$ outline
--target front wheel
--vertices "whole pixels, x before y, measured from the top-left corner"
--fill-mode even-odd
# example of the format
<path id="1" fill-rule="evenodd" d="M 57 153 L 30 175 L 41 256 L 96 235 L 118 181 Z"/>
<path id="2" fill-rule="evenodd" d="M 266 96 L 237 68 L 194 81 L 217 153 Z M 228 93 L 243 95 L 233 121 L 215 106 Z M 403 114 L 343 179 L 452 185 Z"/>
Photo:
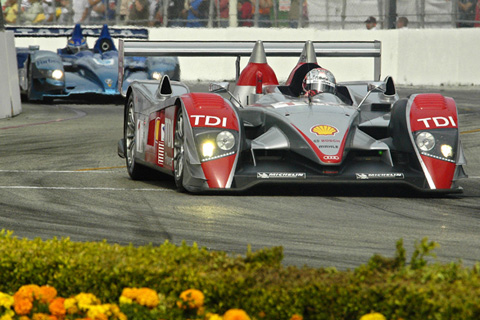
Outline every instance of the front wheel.
<path id="1" fill-rule="evenodd" d="M 184 192 L 185 190 L 183 183 L 183 179 L 185 167 L 185 152 L 184 150 L 185 142 L 184 121 L 182 108 L 180 107 L 178 108 L 175 126 L 174 145 L 174 173 L 175 183 L 178 191 Z"/>
<path id="2" fill-rule="evenodd" d="M 136 131 L 137 127 L 135 119 L 134 110 L 133 94 L 131 94 L 128 99 L 125 109 L 124 120 L 124 146 L 126 162 L 127 170 L 130 176 L 134 180 L 142 180 L 146 178 L 147 174 L 147 168 L 137 163 L 135 159 L 137 146 L 137 143 L 142 143 L 136 140 Z"/>

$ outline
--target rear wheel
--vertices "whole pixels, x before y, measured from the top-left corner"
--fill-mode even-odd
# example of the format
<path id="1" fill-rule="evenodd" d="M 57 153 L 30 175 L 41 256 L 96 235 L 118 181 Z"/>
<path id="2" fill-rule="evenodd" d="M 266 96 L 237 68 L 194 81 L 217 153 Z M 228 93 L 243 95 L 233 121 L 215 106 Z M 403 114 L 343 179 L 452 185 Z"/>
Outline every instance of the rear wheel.
<path id="1" fill-rule="evenodd" d="M 134 109 L 133 94 L 131 94 L 128 99 L 125 109 L 124 120 L 124 146 L 126 162 L 127 170 L 130 176 L 134 180 L 141 180 L 146 178 L 148 169 L 140 164 L 136 163 L 135 157 L 136 155 L 137 143 L 142 143 L 137 141 L 136 136 L 137 125 L 135 120 Z"/>
<path id="2" fill-rule="evenodd" d="M 184 192 L 185 190 L 183 183 L 183 179 L 185 167 L 185 154 L 184 150 L 185 140 L 184 123 L 183 112 L 180 106 L 177 112 L 175 128 L 174 145 L 174 173 L 175 183 L 179 192 Z"/>

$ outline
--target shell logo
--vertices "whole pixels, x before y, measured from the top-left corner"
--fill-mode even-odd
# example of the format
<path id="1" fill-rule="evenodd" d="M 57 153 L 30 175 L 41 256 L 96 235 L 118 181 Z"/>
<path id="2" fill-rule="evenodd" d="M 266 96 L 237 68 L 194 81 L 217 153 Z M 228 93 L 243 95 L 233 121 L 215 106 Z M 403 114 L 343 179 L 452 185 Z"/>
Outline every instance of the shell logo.
<path id="1" fill-rule="evenodd" d="M 318 125 L 311 128 L 311 132 L 316 134 L 320 136 L 324 135 L 327 136 L 334 136 L 338 131 L 335 127 L 327 125 Z"/>

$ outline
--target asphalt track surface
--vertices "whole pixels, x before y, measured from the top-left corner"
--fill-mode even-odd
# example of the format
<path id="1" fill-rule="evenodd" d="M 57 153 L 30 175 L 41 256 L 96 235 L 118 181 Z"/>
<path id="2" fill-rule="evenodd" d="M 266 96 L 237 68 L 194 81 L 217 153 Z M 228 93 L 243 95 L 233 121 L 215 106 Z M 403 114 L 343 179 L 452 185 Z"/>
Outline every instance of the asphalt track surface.
<path id="1" fill-rule="evenodd" d="M 154 181 L 132 181 L 126 172 L 124 160 L 117 156 L 117 141 L 122 136 L 123 106 L 109 103 L 93 104 L 55 101 L 52 105 L 23 103 L 23 113 L 13 118 L 0 120 L 0 229 L 12 230 L 17 237 L 38 238 L 69 237 L 74 241 L 100 241 L 105 239 L 111 243 L 142 245 L 150 243 L 158 245 L 167 240 L 178 245 L 184 240 L 189 244 L 196 243 L 209 249 L 226 251 L 234 255 L 245 255 L 249 243 L 254 250 L 266 247 L 280 246 L 284 248 L 284 265 L 322 267 L 335 267 L 340 270 L 355 268 L 364 263 L 374 254 L 394 256 L 396 240 L 403 238 L 409 257 L 413 250 L 414 242 L 426 237 L 441 244 L 435 251 L 439 262 L 463 261 L 464 265 L 471 266 L 480 259 L 480 87 L 437 88 L 398 88 L 401 96 L 416 92 L 438 92 L 455 98 L 460 114 L 461 137 L 468 162 L 466 169 L 470 178 L 459 183 L 464 189 L 464 194 L 439 197 L 426 197 L 397 187 L 381 188 L 364 187 L 346 188 L 341 186 L 265 187 L 238 194 L 196 195 L 177 193 L 172 179 L 167 177 Z"/>

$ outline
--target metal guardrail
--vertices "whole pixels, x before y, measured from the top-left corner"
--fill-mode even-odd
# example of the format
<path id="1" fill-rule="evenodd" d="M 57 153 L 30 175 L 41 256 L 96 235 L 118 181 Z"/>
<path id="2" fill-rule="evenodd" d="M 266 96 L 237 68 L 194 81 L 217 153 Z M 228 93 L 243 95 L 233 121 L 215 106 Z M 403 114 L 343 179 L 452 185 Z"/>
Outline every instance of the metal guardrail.
<path id="1" fill-rule="evenodd" d="M 236 57 L 237 77 L 239 73 L 240 57 L 250 56 L 256 41 L 149 41 L 127 40 L 119 39 L 119 72 L 123 74 L 124 62 L 124 57 L 133 56 L 167 56 L 190 57 Z M 365 57 L 374 59 L 374 80 L 380 80 L 381 72 L 381 41 L 312 41 L 317 57 Z M 263 45 L 267 56 L 282 57 L 300 57 L 305 45 L 305 41 L 263 41 Z"/>

